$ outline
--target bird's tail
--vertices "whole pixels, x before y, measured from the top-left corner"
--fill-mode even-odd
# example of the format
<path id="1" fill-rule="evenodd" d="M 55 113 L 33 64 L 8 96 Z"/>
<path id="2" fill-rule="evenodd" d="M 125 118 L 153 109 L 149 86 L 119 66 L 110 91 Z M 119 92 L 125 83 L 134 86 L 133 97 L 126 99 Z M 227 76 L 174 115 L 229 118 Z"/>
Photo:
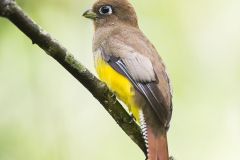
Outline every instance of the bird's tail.
<path id="1" fill-rule="evenodd" d="M 148 145 L 147 143 L 148 151 L 148 160 L 169 160 L 168 148 L 167 139 L 166 133 L 162 134 L 157 134 L 157 136 L 149 126 L 147 129 L 147 135 Z"/>
<path id="2" fill-rule="evenodd" d="M 147 160 L 169 160 L 168 146 L 167 139 L 167 135 L 166 131 L 160 130 L 160 129 L 156 131 L 156 128 L 154 131 L 151 126 L 146 123 L 144 115 L 142 111 L 140 113 L 140 124 L 144 140 L 145 140 L 145 142 L 147 150 Z"/>

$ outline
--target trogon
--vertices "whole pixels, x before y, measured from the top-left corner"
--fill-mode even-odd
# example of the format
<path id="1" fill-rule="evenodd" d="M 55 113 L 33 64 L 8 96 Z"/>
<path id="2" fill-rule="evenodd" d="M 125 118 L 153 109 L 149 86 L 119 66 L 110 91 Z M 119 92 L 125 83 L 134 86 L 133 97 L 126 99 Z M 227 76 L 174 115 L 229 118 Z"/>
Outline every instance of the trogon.
<path id="1" fill-rule="evenodd" d="M 167 133 L 172 113 L 172 99 L 171 88 L 168 76 L 166 72 L 165 66 L 156 49 L 139 28 L 137 17 L 134 9 L 128 0 L 99 0 L 94 3 L 92 8 L 86 11 L 83 15 L 85 17 L 93 20 L 94 26 L 93 50 L 95 67 L 100 79 L 107 84 L 109 88 L 113 91 L 120 100 L 124 102 L 137 121 L 141 126 L 147 149 L 148 155 L 148 160 L 168 160 L 169 157 L 167 139 Z"/>

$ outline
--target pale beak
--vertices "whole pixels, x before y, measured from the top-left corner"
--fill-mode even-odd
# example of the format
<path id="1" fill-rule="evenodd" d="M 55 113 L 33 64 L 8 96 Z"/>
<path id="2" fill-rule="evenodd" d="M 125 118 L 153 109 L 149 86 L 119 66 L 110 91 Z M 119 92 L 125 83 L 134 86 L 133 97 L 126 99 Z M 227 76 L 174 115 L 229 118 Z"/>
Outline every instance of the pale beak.
<path id="1" fill-rule="evenodd" d="M 85 12 L 84 12 L 82 16 L 84 16 L 86 18 L 93 19 L 93 20 L 97 18 L 97 14 L 90 9 L 88 10 Z"/>

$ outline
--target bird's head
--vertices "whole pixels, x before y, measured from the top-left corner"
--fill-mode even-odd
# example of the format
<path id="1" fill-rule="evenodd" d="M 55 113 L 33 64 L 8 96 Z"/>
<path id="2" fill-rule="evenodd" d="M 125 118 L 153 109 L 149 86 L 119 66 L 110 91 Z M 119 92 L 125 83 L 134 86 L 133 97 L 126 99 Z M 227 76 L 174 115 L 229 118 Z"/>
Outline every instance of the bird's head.
<path id="1" fill-rule="evenodd" d="M 85 17 L 93 20 L 95 28 L 112 25 L 122 23 L 126 25 L 129 25 L 133 27 L 138 27 L 137 17 L 134 9 L 130 3 L 129 4 L 128 0 L 98 0 L 98 1 L 94 3 L 92 8 L 86 11 L 83 15 Z"/>

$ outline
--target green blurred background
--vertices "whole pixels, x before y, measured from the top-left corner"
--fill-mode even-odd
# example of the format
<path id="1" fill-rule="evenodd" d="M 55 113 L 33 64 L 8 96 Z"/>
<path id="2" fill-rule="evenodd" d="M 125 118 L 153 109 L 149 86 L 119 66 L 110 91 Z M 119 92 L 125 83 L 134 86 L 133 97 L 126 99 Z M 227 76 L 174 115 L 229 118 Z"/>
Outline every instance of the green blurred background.
<path id="1" fill-rule="evenodd" d="M 163 58 L 168 68 L 174 89 L 174 112 L 169 133 L 169 143 L 170 153 L 178 160 L 221 160 L 240 159 L 240 62 L 240 0 L 156 0 L 142 1 L 132 0 L 139 17 L 139 22 L 142 29 L 156 47 Z M 67 71 L 35 45 L 14 26 L 4 19 L 0 19 L 0 160 L 109 160 L 144 160 L 144 155 L 123 131 L 117 125 L 103 108 L 84 87 L 79 84 Z M 93 32 L 92 22 L 80 16 L 84 11 L 90 7 L 94 0 L 79 0 L 16 0 L 19 4 L 36 22 L 49 32 L 73 53 L 77 59 L 94 72 L 91 50 L 91 43 Z"/>

